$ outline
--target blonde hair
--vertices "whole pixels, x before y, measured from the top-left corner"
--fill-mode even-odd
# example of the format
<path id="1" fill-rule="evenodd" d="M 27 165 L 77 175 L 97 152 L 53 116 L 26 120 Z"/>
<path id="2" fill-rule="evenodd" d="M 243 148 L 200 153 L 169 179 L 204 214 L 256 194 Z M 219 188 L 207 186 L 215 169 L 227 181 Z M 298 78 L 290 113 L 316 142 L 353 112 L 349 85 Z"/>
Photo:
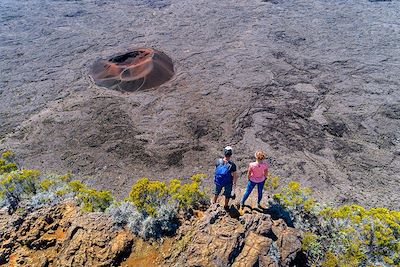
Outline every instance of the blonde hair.
<path id="1" fill-rule="evenodd" d="M 261 151 L 256 151 L 255 156 L 256 159 L 261 161 L 262 160 L 266 159 L 264 158 L 266 157 L 264 152 L 260 150 Z"/>

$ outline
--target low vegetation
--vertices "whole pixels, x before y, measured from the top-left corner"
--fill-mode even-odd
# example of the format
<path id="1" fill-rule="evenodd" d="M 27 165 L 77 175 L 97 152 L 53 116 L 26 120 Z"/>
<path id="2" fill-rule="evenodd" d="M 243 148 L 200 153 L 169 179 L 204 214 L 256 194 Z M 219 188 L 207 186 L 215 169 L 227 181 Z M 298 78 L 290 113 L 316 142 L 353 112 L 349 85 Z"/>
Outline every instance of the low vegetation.
<path id="1" fill-rule="evenodd" d="M 18 169 L 13 159 L 13 153 L 8 151 L 2 154 L 0 160 L 0 207 L 6 207 L 9 213 L 17 212 L 23 206 L 31 210 L 46 205 L 56 204 L 67 198 L 74 198 L 81 207 L 82 212 L 103 212 L 107 210 L 112 216 L 116 226 L 126 226 L 134 233 L 144 238 L 156 238 L 161 236 L 174 234 L 179 225 L 179 216 L 186 216 L 190 214 L 192 208 L 208 207 L 209 203 L 207 195 L 202 185 L 202 181 L 205 175 L 199 174 L 192 176 L 190 183 L 183 183 L 176 178 L 167 183 L 156 181 L 152 181 L 147 178 L 143 178 L 137 181 L 125 201 L 119 203 L 112 198 L 111 192 L 104 190 L 97 190 L 89 187 L 84 183 L 78 180 L 73 180 L 72 174 L 60 175 L 45 175 L 36 170 Z"/>
<path id="2" fill-rule="evenodd" d="M 290 182 L 287 187 L 283 188 L 280 193 L 274 195 L 275 201 L 288 210 L 294 222 L 294 226 L 303 230 L 302 248 L 307 255 L 310 266 L 324 266 L 328 267 L 345 266 L 400 266 L 400 212 L 382 208 L 374 208 L 368 209 L 355 204 L 336 207 L 319 203 L 311 197 L 312 193 L 311 189 L 301 187 L 299 183 Z"/>
<path id="3" fill-rule="evenodd" d="M 143 178 L 139 180 L 133 185 L 128 197 L 125 202 L 115 205 L 108 210 L 113 217 L 116 224 L 121 226 L 126 225 L 134 233 L 144 238 L 157 237 L 174 234 L 179 226 L 179 216 L 185 216 L 190 215 L 191 208 L 198 208 L 209 206 L 209 200 L 201 182 L 206 175 L 198 174 L 191 177 L 191 182 L 182 184 L 180 180 L 174 179 L 167 183 L 156 181 L 152 181 L 147 178 Z"/>
<path id="4" fill-rule="evenodd" d="M 167 203 L 170 205 L 176 206 L 180 209 L 197 208 L 203 204 L 207 204 L 206 191 L 201 188 L 202 180 L 206 175 L 198 174 L 191 177 L 191 183 L 182 184 L 179 179 L 172 179 L 168 184 L 160 181 L 151 181 L 147 178 L 143 178 L 139 180 L 133 185 L 128 197 L 126 201 L 130 201 L 140 212 L 150 216 L 155 216 L 157 212 L 157 207 Z"/>
<path id="5" fill-rule="evenodd" d="M 179 179 L 174 179 L 167 183 L 143 178 L 134 183 L 128 197 L 122 202 L 114 201 L 109 191 L 92 189 L 82 182 L 74 179 L 71 174 L 61 175 L 44 175 L 36 170 L 19 169 L 13 161 L 13 154 L 7 151 L 1 155 L 0 162 L 0 207 L 6 207 L 10 213 L 18 212 L 22 206 L 34 209 L 44 205 L 49 205 L 58 203 L 64 199 L 73 197 L 81 206 L 83 212 L 104 211 L 109 213 L 113 219 L 116 227 L 127 227 L 135 234 L 144 238 L 158 238 L 162 236 L 174 234 L 179 226 L 180 219 L 191 215 L 193 209 L 209 206 L 209 197 L 201 182 L 206 176 L 202 174 L 192 176 L 189 183 L 182 183 Z M 317 202 L 312 196 L 312 189 L 304 188 L 297 182 L 291 182 L 286 186 L 279 190 L 279 179 L 274 176 L 269 176 L 265 186 L 270 191 L 277 192 L 270 202 L 270 210 L 276 209 L 281 217 L 285 218 L 287 222 L 297 228 L 303 230 L 302 248 L 307 257 L 309 266 L 324 266 L 328 267 L 345 266 L 400 266 L 400 212 L 383 208 L 375 208 L 367 209 L 358 205 L 345 205 L 337 207 Z"/>
<path id="6" fill-rule="evenodd" d="M 72 174 L 62 175 L 42 175 L 38 170 L 32 170 L 18 169 L 16 165 L 12 160 L 12 152 L 4 152 L 0 159 L 0 166 L 2 171 L 0 177 L 0 201 L 1 207 L 7 207 L 9 213 L 15 212 L 19 207 L 21 203 L 33 209 L 37 208 L 44 204 L 57 203 L 68 197 L 75 197 L 78 203 L 82 205 L 82 210 L 87 212 L 102 211 L 109 207 L 113 200 L 110 191 L 91 189 L 78 180 L 71 181 Z"/>

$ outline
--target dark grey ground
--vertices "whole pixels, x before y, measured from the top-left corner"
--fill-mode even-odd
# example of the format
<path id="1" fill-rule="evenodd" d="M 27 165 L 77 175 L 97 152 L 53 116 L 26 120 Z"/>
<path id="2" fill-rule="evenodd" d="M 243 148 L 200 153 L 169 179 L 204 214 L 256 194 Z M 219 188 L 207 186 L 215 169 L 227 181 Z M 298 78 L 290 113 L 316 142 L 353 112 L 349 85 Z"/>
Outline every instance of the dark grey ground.
<path id="1" fill-rule="evenodd" d="M 101 188 L 109 188 L 121 196 L 128 192 L 133 181 L 143 176 L 158 179 L 185 177 L 198 172 L 213 173 L 212 163 L 226 144 L 234 146 L 236 160 L 241 171 L 241 184 L 245 183 L 245 169 L 256 149 L 265 149 L 271 162 L 271 172 L 282 177 L 282 185 L 292 179 L 314 188 L 318 199 L 400 208 L 400 93 L 400 1 L 384 2 L 323 0 L 317 1 L 295 0 L 220 0 L 110 1 L 106 0 L 70 1 L 31 0 L 27 1 L 1 0 L 0 5 L 0 130 L 1 148 L 13 148 L 21 166 L 38 168 L 52 172 L 72 172 Z M 176 73 L 173 79 L 161 87 L 132 94 L 124 94 L 95 86 L 88 75 L 88 67 L 96 59 L 141 46 L 149 46 L 163 51 L 174 60 Z"/>

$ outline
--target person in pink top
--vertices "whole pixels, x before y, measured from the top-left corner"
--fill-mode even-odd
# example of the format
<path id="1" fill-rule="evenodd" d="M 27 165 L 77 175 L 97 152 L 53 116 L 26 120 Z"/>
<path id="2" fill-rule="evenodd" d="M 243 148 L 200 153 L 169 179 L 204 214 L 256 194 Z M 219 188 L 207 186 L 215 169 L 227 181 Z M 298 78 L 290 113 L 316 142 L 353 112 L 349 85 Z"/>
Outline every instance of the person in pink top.
<path id="1" fill-rule="evenodd" d="M 261 204 L 263 189 L 266 178 L 268 175 L 268 169 L 269 167 L 267 163 L 263 161 L 265 158 L 265 153 L 262 151 L 257 151 L 255 154 L 256 161 L 249 164 L 247 175 L 249 180 L 246 189 L 245 193 L 242 198 L 240 204 L 241 208 L 244 206 L 245 202 L 256 185 L 257 185 L 258 195 L 258 208 L 263 208 Z"/>

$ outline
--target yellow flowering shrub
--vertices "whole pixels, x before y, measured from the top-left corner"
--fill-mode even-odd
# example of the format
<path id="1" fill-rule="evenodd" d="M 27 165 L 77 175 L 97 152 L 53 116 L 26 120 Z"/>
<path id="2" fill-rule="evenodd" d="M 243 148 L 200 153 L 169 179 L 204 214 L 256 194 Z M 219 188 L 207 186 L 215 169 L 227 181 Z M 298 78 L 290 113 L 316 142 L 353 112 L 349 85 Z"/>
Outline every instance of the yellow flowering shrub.
<path id="1" fill-rule="evenodd" d="M 325 255 L 325 259 L 322 261 L 321 266 L 324 267 L 339 267 L 339 262 L 336 256 L 331 252 L 327 252 Z"/>
<path id="2" fill-rule="evenodd" d="M 6 151 L 2 153 L 0 159 L 0 175 L 3 174 L 9 173 L 17 170 L 17 166 L 15 162 L 12 161 L 12 157 L 14 156 L 13 152 L 9 151 Z"/>
<path id="3" fill-rule="evenodd" d="M 110 206 L 113 200 L 112 196 L 110 191 L 104 190 L 89 189 L 85 184 L 84 185 L 81 181 L 76 180 L 69 182 L 68 186 L 72 192 L 74 192 L 76 197 L 81 204 L 82 202 L 82 209 L 84 212 L 103 211 Z"/>
<path id="4" fill-rule="evenodd" d="M 3 173 L 0 177 L 0 200 L 5 202 L 9 208 L 9 212 L 15 211 L 18 207 L 19 203 L 23 198 L 27 198 L 37 193 L 37 183 L 40 172 L 35 170 L 17 170 L 7 173 Z"/>
<path id="5" fill-rule="evenodd" d="M 201 189 L 201 185 L 202 179 L 206 176 L 203 174 L 196 174 L 191 177 L 192 182 L 183 184 L 177 179 L 172 179 L 168 184 L 158 181 L 151 181 L 147 178 L 140 179 L 133 185 L 128 197 L 127 200 L 131 202 L 139 210 L 145 212 L 151 216 L 155 216 L 157 208 L 162 204 L 170 203 L 171 204 L 175 201 L 179 208 L 183 209 L 195 206 L 200 202 L 202 202 L 206 195 L 205 191 Z"/>
<path id="6" fill-rule="evenodd" d="M 177 179 L 173 179 L 169 182 L 168 189 L 168 193 L 172 195 L 178 193 L 179 189 L 180 191 L 181 186 L 181 182 Z"/>
<path id="7" fill-rule="evenodd" d="M 168 189 L 166 184 L 162 182 L 158 181 L 151 181 L 147 178 L 142 178 L 137 181 L 132 187 L 127 200 L 133 203 L 133 204 L 138 210 L 143 211 L 150 215 L 155 215 L 157 206 L 166 200 L 168 193 Z"/>
<path id="8" fill-rule="evenodd" d="M 269 191 L 272 192 L 270 191 L 276 190 L 279 186 L 279 177 L 277 176 L 275 176 L 269 173 L 266 180 L 265 181 L 264 188 Z"/>
<path id="9" fill-rule="evenodd" d="M 2 153 L 1 156 L 3 159 L 9 159 L 13 157 L 14 157 L 14 153 L 11 151 L 6 151 Z"/>
<path id="10" fill-rule="evenodd" d="M 194 207 L 199 205 L 203 201 L 206 196 L 206 192 L 200 188 L 202 181 L 206 176 L 203 174 L 196 174 L 191 177 L 192 182 L 181 185 L 171 196 L 172 199 L 177 201 L 180 209 L 181 208 Z M 171 193 L 171 188 L 169 190 Z M 170 185 L 171 187 L 171 182 Z"/>
<path id="11" fill-rule="evenodd" d="M 40 182 L 40 188 L 45 191 L 49 190 L 50 187 L 55 184 L 55 181 L 54 180 L 46 179 L 48 178 L 44 179 Z"/>
<path id="12" fill-rule="evenodd" d="M 274 199 L 280 204 L 292 212 L 294 219 L 301 219 L 297 226 L 305 231 L 302 242 L 302 248 L 308 256 L 310 263 L 319 266 L 375 266 L 376 263 L 382 262 L 396 266 L 400 266 L 400 212 L 383 208 L 375 208 L 367 209 L 359 205 L 354 204 L 335 207 L 324 205 L 317 202 L 312 197 L 312 191 L 308 188 L 302 188 L 298 182 L 291 182 L 277 194 L 274 195 Z"/>
<path id="13" fill-rule="evenodd" d="M 290 181 L 288 186 L 283 188 L 280 193 L 274 194 L 274 199 L 286 207 L 291 208 L 295 208 L 300 206 L 310 211 L 316 202 L 311 196 L 313 191 L 309 188 L 302 188 L 298 182 Z"/>

